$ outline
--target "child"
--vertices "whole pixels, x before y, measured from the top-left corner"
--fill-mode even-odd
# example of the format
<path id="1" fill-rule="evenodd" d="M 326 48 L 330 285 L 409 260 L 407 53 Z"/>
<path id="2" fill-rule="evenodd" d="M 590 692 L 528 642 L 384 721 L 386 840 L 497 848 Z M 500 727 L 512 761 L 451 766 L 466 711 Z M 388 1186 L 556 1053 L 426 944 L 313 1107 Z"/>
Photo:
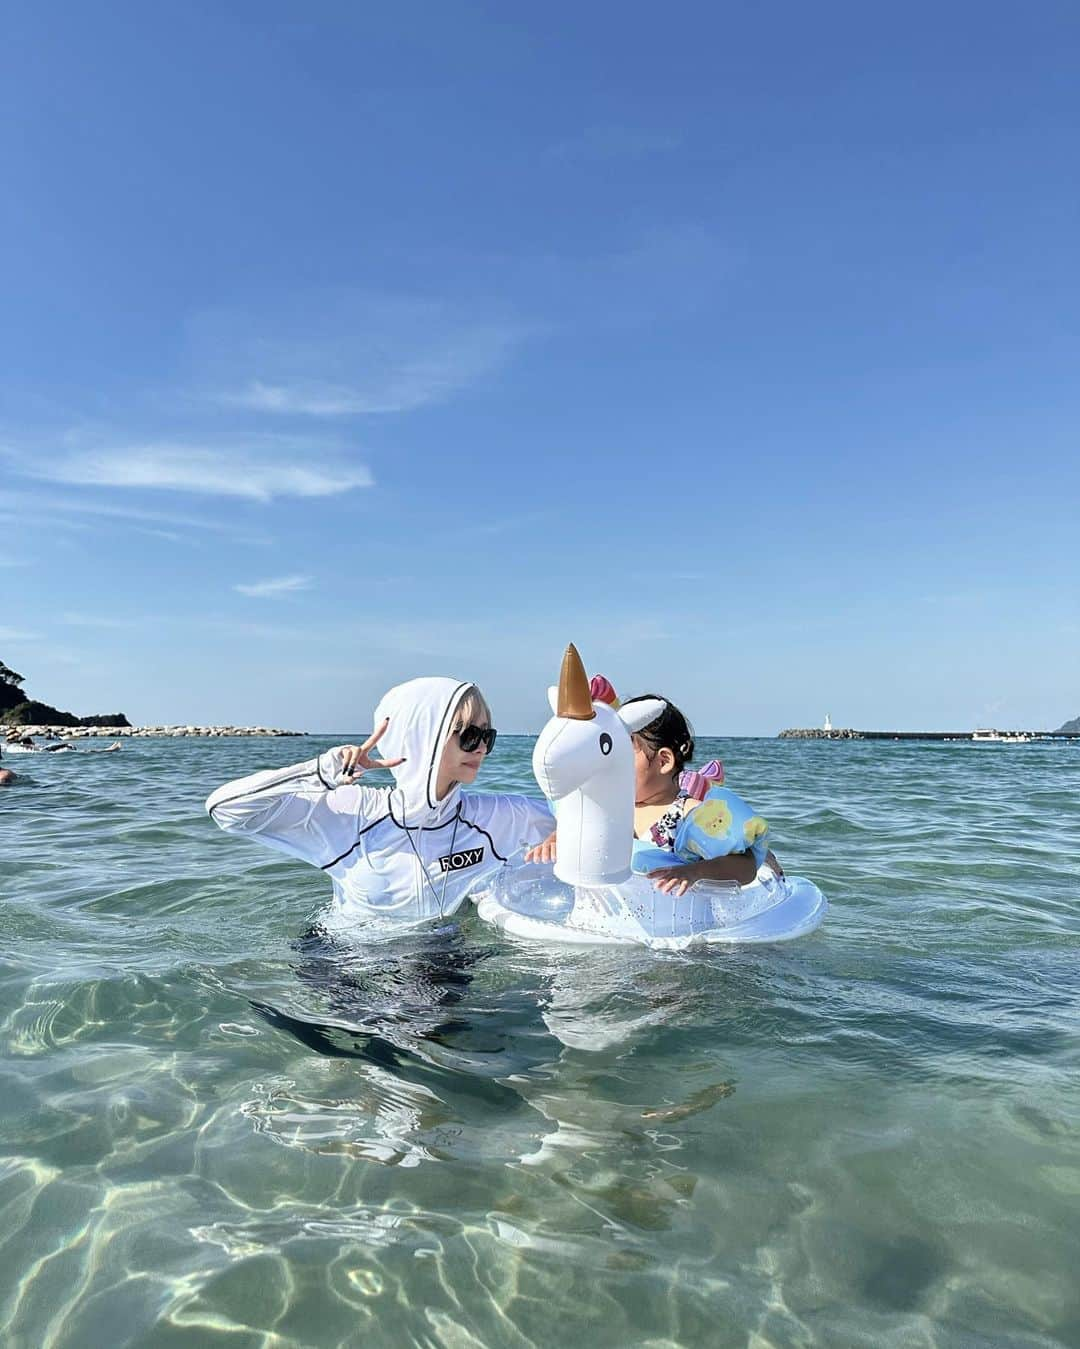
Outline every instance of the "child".
<path id="1" fill-rule="evenodd" d="M 768 826 L 737 794 L 722 786 L 723 770 L 715 761 L 699 774 L 683 774 L 694 752 L 693 732 L 684 715 L 675 705 L 657 695 L 643 695 L 627 701 L 631 703 L 654 697 L 665 705 L 662 714 L 632 737 L 635 754 L 635 793 L 633 870 L 650 878 L 659 890 L 679 898 L 698 880 L 753 882 L 762 863 L 782 877 L 782 870 L 765 842 Z M 593 676 L 590 690 L 594 699 L 620 706 L 614 689 L 604 676 Z M 527 861 L 545 862 L 555 860 L 555 834 L 525 854 Z M 680 775 L 690 779 L 701 801 L 680 784 Z"/>
<path id="2" fill-rule="evenodd" d="M 704 799 L 699 801 L 679 781 L 694 751 L 693 732 L 681 710 L 662 697 L 665 711 L 632 737 L 635 751 L 635 838 L 632 865 L 636 873 L 645 872 L 663 892 L 680 897 L 698 880 L 733 881 L 743 885 L 753 882 L 761 865 L 774 862 L 766 843 L 768 826 L 736 793 L 723 786 L 720 765 L 710 765 L 712 779 L 693 774 L 695 788 L 704 791 Z M 623 707 L 642 699 L 629 699 Z"/>
<path id="3" fill-rule="evenodd" d="M 524 796 L 467 792 L 496 739 L 487 703 L 476 685 L 447 678 L 419 678 L 390 689 L 374 713 L 375 732 L 360 746 L 339 746 L 307 762 L 284 769 L 260 772 L 218 788 L 207 800 L 207 812 L 222 829 L 244 835 L 326 870 L 333 881 L 333 901 L 322 921 L 326 927 L 347 927 L 359 920 L 382 916 L 411 922 L 454 914 L 480 876 L 496 867 L 525 842 L 547 835 L 555 822 L 545 804 Z M 355 782 L 367 769 L 389 768 L 397 784 L 393 787 L 362 787 Z M 376 744 L 387 758 L 376 760 L 370 756 Z"/>

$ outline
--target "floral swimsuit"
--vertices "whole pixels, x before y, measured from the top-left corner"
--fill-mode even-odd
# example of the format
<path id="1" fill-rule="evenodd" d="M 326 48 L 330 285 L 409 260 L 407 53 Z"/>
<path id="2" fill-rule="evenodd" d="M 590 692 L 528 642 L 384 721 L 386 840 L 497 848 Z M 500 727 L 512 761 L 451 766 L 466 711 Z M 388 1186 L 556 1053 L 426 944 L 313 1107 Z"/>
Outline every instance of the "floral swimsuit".
<path id="1" fill-rule="evenodd" d="M 674 852 L 676 834 L 683 818 L 688 793 L 681 790 L 676 800 L 660 818 L 650 827 L 649 836 L 654 845 L 667 851 Z"/>

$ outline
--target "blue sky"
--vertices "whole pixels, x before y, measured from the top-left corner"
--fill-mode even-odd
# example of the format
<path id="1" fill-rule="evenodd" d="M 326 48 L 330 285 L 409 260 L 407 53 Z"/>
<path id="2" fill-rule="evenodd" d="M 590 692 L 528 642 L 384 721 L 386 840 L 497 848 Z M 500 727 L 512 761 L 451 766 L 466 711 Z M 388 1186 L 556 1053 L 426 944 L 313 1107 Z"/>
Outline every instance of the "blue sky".
<path id="1" fill-rule="evenodd" d="M 569 4 L 138 3 L 11 5 L 0 62 L 0 599 L 0 658 L 24 673 L 33 695 L 82 713 L 122 709 L 135 721 L 267 723 L 316 730 L 362 730 L 382 689 L 416 673 L 446 673 L 479 680 L 505 730 L 537 730 L 566 640 L 626 695 L 652 688 L 678 700 L 703 733 L 770 734 L 787 725 L 965 729 L 980 724 L 1051 726 L 1080 713 L 1080 552 L 1076 546 L 1080 194 L 1076 171 L 1080 14 L 1073 3 Z"/>

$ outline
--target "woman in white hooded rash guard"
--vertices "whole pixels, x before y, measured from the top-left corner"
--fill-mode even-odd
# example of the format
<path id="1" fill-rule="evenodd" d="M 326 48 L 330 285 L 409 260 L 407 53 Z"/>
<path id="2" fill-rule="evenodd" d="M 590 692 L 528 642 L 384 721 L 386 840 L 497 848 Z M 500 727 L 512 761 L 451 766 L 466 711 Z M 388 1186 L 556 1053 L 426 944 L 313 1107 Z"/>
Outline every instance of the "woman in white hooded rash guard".
<path id="1" fill-rule="evenodd" d="M 471 682 L 428 676 L 391 688 L 374 713 L 375 731 L 363 747 L 341 746 L 294 767 L 257 773 L 219 787 L 206 802 L 210 816 L 223 830 L 247 836 L 327 871 L 333 883 L 333 902 L 319 921 L 338 930 L 373 918 L 412 922 L 452 915 L 474 887 L 519 848 L 549 835 L 555 823 L 546 804 L 522 795 L 477 793 L 461 790 L 472 783 L 495 738 L 484 698 Z M 389 767 L 397 784 L 393 787 L 362 787 L 354 781 L 366 768 Z M 377 742 L 383 761 L 373 760 L 369 752 Z"/>

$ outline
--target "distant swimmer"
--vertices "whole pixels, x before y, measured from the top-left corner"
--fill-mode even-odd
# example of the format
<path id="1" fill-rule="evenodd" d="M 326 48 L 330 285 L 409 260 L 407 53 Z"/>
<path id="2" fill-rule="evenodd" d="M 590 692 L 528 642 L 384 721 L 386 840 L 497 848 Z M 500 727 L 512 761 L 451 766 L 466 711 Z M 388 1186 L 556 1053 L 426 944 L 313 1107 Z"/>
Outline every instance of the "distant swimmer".
<path id="1" fill-rule="evenodd" d="M 24 753 L 48 753 L 75 752 L 79 750 L 79 746 L 69 741 L 51 745 L 38 745 L 31 736 L 12 738 L 6 741 L 6 749 Z M 118 740 L 106 747 L 90 748 L 83 751 L 90 753 L 110 753 L 119 751 L 122 743 Z"/>
<path id="2" fill-rule="evenodd" d="M 73 752 L 79 747 L 68 741 L 50 745 L 40 745 L 30 736 L 9 736 L 5 743 L 5 747 L 10 751 L 22 753 L 44 753 Z M 120 743 L 116 741 L 114 745 L 97 752 L 109 752 L 120 747 Z"/>
<path id="3" fill-rule="evenodd" d="M 0 786 L 5 785 L 10 785 L 16 781 L 16 774 L 10 770 L 6 769 L 0 768 Z"/>

